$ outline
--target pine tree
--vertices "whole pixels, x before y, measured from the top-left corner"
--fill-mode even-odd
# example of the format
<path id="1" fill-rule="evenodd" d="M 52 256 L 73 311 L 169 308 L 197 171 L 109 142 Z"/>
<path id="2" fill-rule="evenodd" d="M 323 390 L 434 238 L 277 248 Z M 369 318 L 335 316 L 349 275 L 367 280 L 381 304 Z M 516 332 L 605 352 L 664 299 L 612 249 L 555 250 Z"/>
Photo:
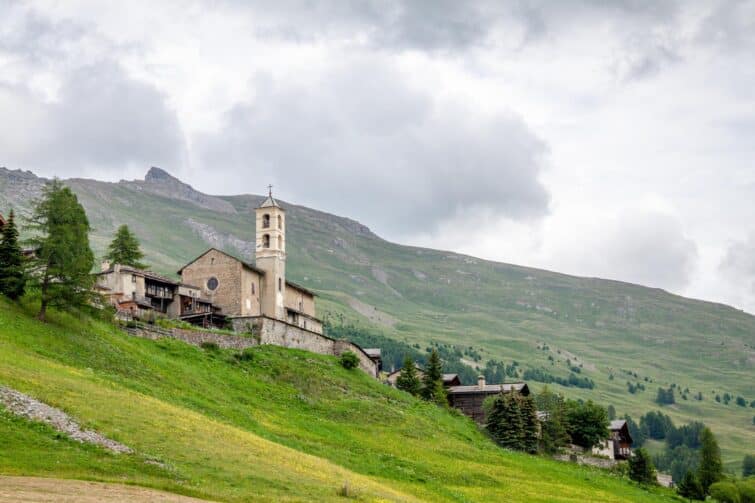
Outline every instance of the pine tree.
<path id="1" fill-rule="evenodd" d="M 629 478 L 642 484 L 656 484 L 656 479 L 655 470 L 649 454 L 644 448 L 639 448 L 634 451 L 633 456 L 628 460 L 629 468 Z"/>
<path id="2" fill-rule="evenodd" d="M 613 405 L 609 405 L 607 409 L 607 413 L 608 417 L 609 420 L 613 420 L 616 419 L 616 411 L 614 406 Z"/>
<path id="3" fill-rule="evenodd" d="M 535 402 L 531 396 L 519 396 L 519 402 L 523 426 L 522 435 L 522 446 L 523 450 L 529 453 L 536 453 L 538 449 L 538 441 L 539 421 L 537 417 L 537 412 Z"/>
<path id="4" fill-rule="evenodd" d="M 130 230 L 127 225 L 121 225 L 118 229 L 113 239 L 108 248 L 108 252 L 105 258 L 114 264 L 127 265 L 139 269 L 146 269 L 148 266 L 140 262 L 144 255 L 140 248 L 139 242 L 135 235 Z"/>
<path id="5" fill-rule="evenodd" d="M 423 379 L 423 383 L 422 396 L 427 400 L 434 401 L 438 382 L 442 383 L 442 364 L 437 350 L 433 347 Z"/>
<path id="6" fill-rule="evenodd" d="M 26 281 L 22 252 L 18 240 L 18 231 L 15 222 L 15 216 L 12 210 L 6 223 L 0 230 L 2 237 L 0 244 L 0 293 L 15 301 L 24 294 Z"/>
<path id="7" fill-rule="evenodd" d="M 41 303 L 38 318 L 44 322 L 48 306 L 65 307 L 83 306 L 91 297 L 91 289 L 94 279 L 91 273 L 94 263 L 94 256 L 89 246 L 88 235 L 90 228 L 85 211 L 72 191 L 56 179 L 45 187 L 42 197 L 35 204 L 29 227 L 35 237 L 29 241 L 37 250 L 33 259 L 30 278 L 37 286 L 41 295 Z"/>
<path id="8" fill-rule="evenodd" d="M 743 478 L 746 478 L 755 475 L 755 455 L 745 455 L 743 459 L 743 463 L 742 474 Z"/>
<path id="9" fill-rule="evenodd" d="M 407 356 L 404 360 L 401 372 L 396 382 L 396 387 L 404 391 L 408 392 L 414 396 L 418 396 L 421 391 L 421 383 L 417 374 L 416 365 L 411 357 Z"/>
<path id="10" fill-rule="evenodd" d="M 705 500 L 705 494 L 699 481 L 693 472 L 687 471 L 681 482 L 679 483 L 677 491 L 683 497 L 693 500 Z"/>
<path id="11" fill-rule="evenodd" d="M 490 411 L 487 418 L 487 423 L 486 427 L 495 441 L 503 447 L 516 450 L 524 450 L 524 426 L 521 409 L 518 398 L 513 392 L 506 394 L 502 394 L 494 398 Z"/>
<path id="12" fill-rule="evenodd" d="M 720 450 L 716 440 L 711 430 L 707 427 L 702 431 L 701 438 L 701 442 L 700 459 L 697 476 L 705 494 L 709 493 L 710 486 L 714 483 L 722 479 L 723 475 Z"/>

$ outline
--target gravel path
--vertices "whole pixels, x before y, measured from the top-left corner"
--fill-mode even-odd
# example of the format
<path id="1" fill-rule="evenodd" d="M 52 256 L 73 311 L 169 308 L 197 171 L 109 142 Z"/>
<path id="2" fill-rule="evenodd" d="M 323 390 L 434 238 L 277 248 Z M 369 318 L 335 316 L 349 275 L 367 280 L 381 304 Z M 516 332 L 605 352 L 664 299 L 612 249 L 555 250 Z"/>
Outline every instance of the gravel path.
<path id="1" fill-rule="evenodd" d="M 45 404 L 27 395 L 0 385 L 0 402 L 13 414 L 35 421 L 44 422 L 73 439 L 82 442 L 96 444 L 116 453 L 133 453 L 132 449 L 125 445 L 108 438 L 92 430 L 82 430 L 79 424 L 64 412 L 58 409 Z"/>

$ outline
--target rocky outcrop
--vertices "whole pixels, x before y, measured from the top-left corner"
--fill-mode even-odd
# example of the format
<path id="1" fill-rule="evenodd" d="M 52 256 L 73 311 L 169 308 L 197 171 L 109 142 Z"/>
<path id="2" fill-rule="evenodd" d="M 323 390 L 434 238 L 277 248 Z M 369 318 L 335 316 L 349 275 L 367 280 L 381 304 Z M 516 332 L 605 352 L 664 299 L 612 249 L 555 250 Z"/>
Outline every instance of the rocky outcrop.
<path id="1" fill-rule="evenodd" d="M 64 412 L 59 409 L 52 407 L 18 391 L 0 385 L 0 403 L 12 414 L 34 421 L 46 423 L 56 430 L 67 435 L 72 439 L 81 442 L 95 444 L 116 453 L 133 453 L 132 449 L 125 445 L 108 438 L 94 431 L 81 429 L 80 425 Z"/>
<path id="2" fill-rule="evenodd" d="M 132 189 L 138 190 L 168 198 L 190 202 L 194 205 L 214 211 L 225 213 L 236 213 L 236 210 L 232 204 L 227 201 L 217 197 L 204 194 L 196 190 L 191 186 L 174 177 L 164 170 L 153 166 L 147 173 L 143 181 L 121 181 L 120 184 Z"/>

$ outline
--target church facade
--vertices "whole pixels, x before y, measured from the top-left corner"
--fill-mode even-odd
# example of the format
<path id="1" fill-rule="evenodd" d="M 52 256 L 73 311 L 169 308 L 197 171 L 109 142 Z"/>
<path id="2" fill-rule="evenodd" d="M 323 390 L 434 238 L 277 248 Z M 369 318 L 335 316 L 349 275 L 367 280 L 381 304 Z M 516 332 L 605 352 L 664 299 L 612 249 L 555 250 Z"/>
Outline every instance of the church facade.
<path id="1" fill-rule="evenodd" d="M 314 333 L 322 334 L 322 322 L 315 315 L 315 293 L 286 279 L 286 212 L 270 194 L 256 210 L 256 241 L 255 264 L 251 264 L 212 247 L 177 271 L 182 283 L 196 286 L 201 289 L 202 297 L 210 300 L 223 314 L 237 331 L 258 330 L 265 326 L 263 319 L 273 320 Z"/>

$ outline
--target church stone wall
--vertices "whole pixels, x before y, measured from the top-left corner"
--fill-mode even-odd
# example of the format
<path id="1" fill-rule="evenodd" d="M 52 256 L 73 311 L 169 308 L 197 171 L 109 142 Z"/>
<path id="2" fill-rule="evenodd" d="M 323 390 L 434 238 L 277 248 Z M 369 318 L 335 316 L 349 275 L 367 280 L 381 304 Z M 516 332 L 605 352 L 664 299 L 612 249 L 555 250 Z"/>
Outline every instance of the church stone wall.
<path id="1" fill-rule="evenodd" d="M 182 269 L 182 282 L 201 288 L 205 297 L 211 300 L 214 305 L 221 308 L 223 314 L 227 316 L 240 315 L 242 304 L 242 277 L 242 263 L 227 255 L 211 249 L 206 254 Z M 207 281 L 212 277 L 217 277 L 219 286 L 214 291 L 207 289 Z"/>

